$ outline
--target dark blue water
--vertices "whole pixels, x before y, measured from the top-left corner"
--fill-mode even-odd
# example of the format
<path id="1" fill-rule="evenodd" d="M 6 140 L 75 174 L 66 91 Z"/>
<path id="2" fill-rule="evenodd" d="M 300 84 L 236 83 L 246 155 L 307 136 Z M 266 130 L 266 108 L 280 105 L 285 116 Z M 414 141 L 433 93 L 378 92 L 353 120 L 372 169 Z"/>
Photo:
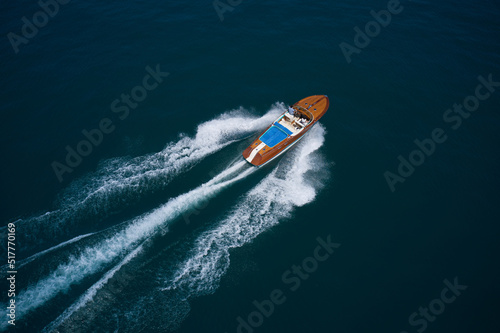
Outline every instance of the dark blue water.
<path id="1" fill-rule="evenodd" d="M 51 332 L 499 332 L 498 321 L 499 188 L 500 22 L 500 5 L 494 1 L 363 1 L 355 3 L 335 1 L 174 1 L 48 2 L 0 3 L 1 36 L 0 51 L 1 77 L 2 219 L 2 331 Z M 281 159 L 255 171 L 241 159 L 241 153 L 288 105 L 316 93 L 330 97 L 330 110 L 306 137 Z M 9 296 L 8 250 L 9 222 L 15 225 L 15 296 Z M 8 323 L 8 303 L 15 299 L 15 326 Z"/>

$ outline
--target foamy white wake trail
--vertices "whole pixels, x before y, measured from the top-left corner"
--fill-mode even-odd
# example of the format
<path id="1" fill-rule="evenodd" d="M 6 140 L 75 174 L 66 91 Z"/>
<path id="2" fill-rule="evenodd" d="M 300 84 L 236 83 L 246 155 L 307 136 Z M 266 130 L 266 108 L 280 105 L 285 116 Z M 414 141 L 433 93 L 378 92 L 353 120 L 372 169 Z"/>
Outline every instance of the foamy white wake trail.
<path id="1" fill-rule="evenodd" d="M 68 308 L 55 320 L 42 330 L 44 332 L 53 332 L 55 328 L 56 328 L 76 311 L 92 300 L 97 293 L 114 275 L 117 271 L 135 257 L 143 250 L 143 246 L 140 245 L 124 258 L 121 262 L 108 272 L 97 282 L 93 286 L 87 290 L 85 294 L 80 297 L 77 301 Z"/>
<path id="2" fill-rule="evenodd" d="M 236 140 L 241 139 L 268 125 L 285 108 L 280 104 L 275 104 L 266 114 L 260 117 L 252 116 L 243 109 L 234 110 L 223 114 L 214 119 L 198 125 L 195 136 L 191 137 L 182 134 L 179 141 L 170 143 L 160 152 L 150 155 L 138 157 L 128 161 L 117 159 L 110 160 L 104 163 L 98 173 L 97 177 L 93 177 L 85 190 L 78 188 L 64 199 L 64 203 L 71 205 L 80 205 L 93 200 L 94 197 L 99 197 L 103 202 L 109 196 L 116 192 L 122 191 L 126 188 L 141 189 L 144 182 L 151 179 L 167 179 L 186 171 L 195 164 L 210 155 L 220 150 Z"/>
<path id="3" fill-rule="evenodd" d="M 96 172 L 74 182 L 60 195 L 59 209 L 15 222 L 26 251 L 46 240 L 53 240 L 63 236 L 72 230 L 71 226 L 88 217 L 103 217 L 112 212 L 140 199 L 144 194 L 166 186 L 173 179 L 180 174 L 187 171 L 208 156 L 220 150 L 235 141 L 252 134 L 268 125 L 284 108 L 283 104 L 276 104 L 263 116 L 259 117 L 253 116 L 243 109 L 229 111 L 214 119 L 198 125 L 196 133 L 193 137 L 182 135 L 178 141 L 169 143 L 161 152 L 133 158 L 114 158 L 101 163 Z"/>
<path id="4" fill-rule="evenodd" d="M 39 257 L 49 253 L 66 246 L 76 242 L 80 240 L 90 236 L 94 234 L 95 233 L 88 233 L 90 234 L 86 234 L 78 236 L 72 239 L 52 247 L 46 250 L 40 252 L 25 259 L 18 262 L 17 265 L 17 269 L 21 268 L 25 265 L 31 262 Z"/>
<path id="5" fill-rule="evenodd" d="M 161 230 L 168 230 L 168 223 L 174 220 L 193 207 L 215 196 L 225 188 L 254 172 L 255 168 L 240 164 L 240 172 L 234 168 L 230 173 L 237 175 L 223 181 L 206 183 L 186 193 L 172 199 L 162 206 L 148 214 L 133 221 L 127 228 L 113 236 L 83 250 L 80 255 L 72 257 L 65 263 L 58 266 L 50 275 L 20 292 L 16 299 L 17 308 L 16 319 L 21 319 L 25 314 L 42 305 L 61 292 L 68 291 L 71 286 L 81 281 L 85 278 L 103 269 L 113 261 L 124 255 L 145 239 L 154 235 Z M 230 174 L 226 171 L 221 174 L 228 175 Z M 3 321 L 1 325 L 5 325 L 7 321 Z M 0 329 L 6 328 L 0 325 Z"/>
<path id="6" fill-rule="evenodd" d="M 280 165 L 261 181 L 248 193 L 244 196 L 227 217 L 218 223 L 214 228 L 203 233 L 196 240 L 193 248 L 188 257 L 168 279 L 165 287 L 161 290 L 175 293 L 180 303 L 194 296 L 212 293 L 217 289 L 221 278 L 225 273 L 230 263 L 229 250 L 243 245 L 251 241 L 260 234 L 279 223 L 280 219 L 290 217 L 294 209 L 313 201 L 322 183 L 308 181 L 307 173 L 311 171 L 318 171 L 327 169 L 319 156 L 312 156 L 314 152 L 323 145 L 325 129 L 319 124 L 307 134 L 299 146 L 281 161 Z M 177 312 L 170 320 L 178 323 L 184 319 Z"/>
<path id="7" fill-rule="evenodd" d="M 210 180 L 210 181 L 203 185 L 204 186 L 209 186 L 218 183 L 222 180 L 228 177 L 241 170 L 248 163 L 243 160 L 241 160 L 241 161 L 228 168 Z"/>

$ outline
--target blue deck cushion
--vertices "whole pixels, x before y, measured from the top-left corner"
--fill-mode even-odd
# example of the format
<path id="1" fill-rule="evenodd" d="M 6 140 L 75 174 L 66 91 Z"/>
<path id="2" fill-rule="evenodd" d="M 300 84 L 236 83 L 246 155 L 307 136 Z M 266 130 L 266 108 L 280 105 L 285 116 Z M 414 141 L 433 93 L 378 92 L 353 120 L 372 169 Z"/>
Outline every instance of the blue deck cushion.
<path id="1" fill-rule="evenodd" d="M 279 128 L 279 127 L 273 125 L 273 126 L 266 131 L 259 139 L 263 142 L 268 146 L 270 147 L 274 147 L 274 146 L 288 137 L 287 133 Z"/>
<path id="2" fill-rule="evenodd" d="M 289 135 L 293 134 L 291 133 L 293 132 L 289 130 L 289 129 L 282 125 L 277 122 L 275 122 L 274 125 L 278 127 L 284 131 Z"/>

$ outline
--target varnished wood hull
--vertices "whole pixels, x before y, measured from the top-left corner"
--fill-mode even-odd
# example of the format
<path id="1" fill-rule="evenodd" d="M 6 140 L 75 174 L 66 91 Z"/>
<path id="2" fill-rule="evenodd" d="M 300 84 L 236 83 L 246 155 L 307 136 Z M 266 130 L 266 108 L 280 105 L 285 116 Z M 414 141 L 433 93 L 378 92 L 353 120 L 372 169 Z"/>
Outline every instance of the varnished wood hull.
<path id="1" fill-rule="evenodd" d="M 244 150 L 242 154 L 245 159 L 246 160 L 253 165 L 259 167 L 268 163 L 285 152 L 300 140 L 316 123 L 326 112 L 329 106 L 329 98 L 325 95 L 315 95 L 303 99 L 293 105 L 293 107 L 301 110 L 304 109 L 309 112 L 313 119 L 297 133 L 291 134 L 272 147 L 262 141 L 264 134 L 274 126 L 283 127 L 276 124 L 288 111 L 283 114 L 261 134 L 259 136 L 248 148 Z"/>

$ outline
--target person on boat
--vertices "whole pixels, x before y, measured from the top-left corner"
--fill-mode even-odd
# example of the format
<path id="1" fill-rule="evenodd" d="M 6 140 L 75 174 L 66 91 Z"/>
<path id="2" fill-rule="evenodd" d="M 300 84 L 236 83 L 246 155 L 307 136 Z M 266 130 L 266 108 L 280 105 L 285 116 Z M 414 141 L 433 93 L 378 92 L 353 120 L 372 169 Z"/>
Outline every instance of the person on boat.
<path id="1" fill-rule="evenodd" d="M 288 110 L 288 113 L 292 115 L 294 115 L 294 110 L 292 106 L 290 106 Z"/>

